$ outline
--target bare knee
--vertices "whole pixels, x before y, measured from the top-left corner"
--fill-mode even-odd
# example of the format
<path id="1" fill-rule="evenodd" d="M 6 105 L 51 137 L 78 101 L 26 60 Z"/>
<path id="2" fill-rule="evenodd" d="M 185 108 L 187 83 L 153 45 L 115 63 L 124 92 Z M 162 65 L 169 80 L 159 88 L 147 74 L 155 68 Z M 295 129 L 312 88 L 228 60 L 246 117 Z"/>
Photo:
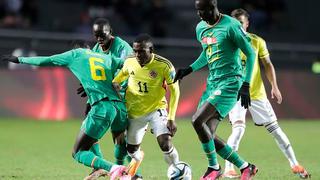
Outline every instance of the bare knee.
<path id="1" fill-rule="evenodd" d="M 157 137 L 157 138 L 159 146 L 160 147 L 162 151 L 169 151 L 172 147 L 171 136 L 168 134 L 164 134 Z"/>
<path id="2" fill-rule="evenodd" d="M 131 154 L 132 154 L 137 151 L 138 151 L 138 150 L 140 146 L 141 145 L 137 145 L 127 144 L 127 151 Z"/>

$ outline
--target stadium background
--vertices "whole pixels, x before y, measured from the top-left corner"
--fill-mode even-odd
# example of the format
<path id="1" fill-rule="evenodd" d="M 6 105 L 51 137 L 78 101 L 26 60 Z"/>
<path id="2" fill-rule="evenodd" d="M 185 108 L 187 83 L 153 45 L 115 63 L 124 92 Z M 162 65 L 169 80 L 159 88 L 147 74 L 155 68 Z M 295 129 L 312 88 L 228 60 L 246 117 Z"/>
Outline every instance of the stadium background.
<path id="1" fill-rule="evenodd" d="M 173 1 L 165 0 L 120 0 L 108 1 L 96 0 L 92 1 L 88 0 L 77 1 L 73 0 L 64 1 L 60 0 L 2 0 L 0 4 L 0 54 L 14 53 L 16 55 L 49 55 L 62 52 L 70 49 L 73 41 L 84 40 L 94 44 L 91 28 L 92 21 L 97 17 L 106 17 L 110 20 L 114 33 L 131 43 L 135 35 L 141 32 L 150 33 L 154 38 L 156 46 L 156 52 L 170 59 L 177 68 L 186 66 L 196 59 L 201 50 L 200 45 L 196 42 L 194 28 L 199 20 L 194 9 L 193 1 L 177 0 Z M 319 39 L 320 21 L 315 20 L 318 5 L 320 5 L 320 1 L 309 1 L 303 2 L 303 9 L 301 9 L 301 1 L 295 0 L 230 0 L 226 1 L 219 1 L 219 6 L 222 12 L 228 14 L 234 9 L 240 7 L 246 8 L 251 16 L 250 32 L 256 33 L 266 39 L 273 63 L 276 67 L 280 89 L 284 97 L 283 105 L 277 105 L 272 101 L 275 110 L 279 118 L 302 118 L 315 119 L 320 117 L 320 98 L 319 68 L 320 50 Z M 84 102 L 74 94 L 79 82 L 68 71 L 59 68 L 39 69 L 35 70 L 27 67 L 9 68 L 14 70 L 8 70 L 8 64 L 1 64 L 0 79 L 0 116 L 11 117 L 26 117 L 40 119 L 62 120 L 70 118 L 78 118 L 83 116 Z M 191 117 L 205 84 L 206 70 L 204 70 L 188 78 L 181 83 L 182 94 L 178 111 L 178 117 Z M 271 88 L 266 88 L 269 96 Z"/>

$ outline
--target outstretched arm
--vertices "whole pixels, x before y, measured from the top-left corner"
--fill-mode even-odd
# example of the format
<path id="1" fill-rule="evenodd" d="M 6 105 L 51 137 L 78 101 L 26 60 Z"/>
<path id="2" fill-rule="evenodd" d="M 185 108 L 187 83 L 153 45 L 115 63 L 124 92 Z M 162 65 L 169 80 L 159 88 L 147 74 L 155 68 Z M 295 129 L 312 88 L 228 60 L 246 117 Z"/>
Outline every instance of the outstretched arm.
<path id="1" fill-rule="evenodd" d="M 181 80 L 186 76 L 193 72 L 198 70 L 202 68 L 207 64 L 207 60 L 205 56 L 205 52 L 203 51 L 194 63 L 193 63 L 189 66 L 185 68 L 181 69 L 178 69 L 178 70 L 174 79 L 174 82 L 178 81 L 176 80 Z"/>

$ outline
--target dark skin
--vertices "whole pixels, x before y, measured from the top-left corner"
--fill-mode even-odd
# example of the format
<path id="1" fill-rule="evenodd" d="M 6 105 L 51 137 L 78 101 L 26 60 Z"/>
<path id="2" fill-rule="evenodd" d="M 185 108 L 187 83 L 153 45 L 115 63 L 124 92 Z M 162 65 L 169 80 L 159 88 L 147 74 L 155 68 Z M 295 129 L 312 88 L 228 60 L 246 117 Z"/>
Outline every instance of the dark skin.
<path id="1" fill-rule="evenodd" d="M 100 45 L 103 50 L 103 51 L 108 52 L 111 46 L 114 39 L 114 36 L 112 35 L 111 28 L 109 25 L 105 24 L 93 24 L 93 34 L 95 38 L 95 39 L 99 45 Z"/>
<path id="2" fill-rule="evenodd" d="M 133 45 L 133 50 L 136 57 L 141 67 L 145 66 L 147 64 L 151 61 L 152 57 L 153 50 L 153 46 L 151 42 L 144 42 L 140 43 L 138 42 L 134 42 Z M 168 130 L 169 128 L 170 134 L 163 134 L 157 137 L 157 141 L 162 151 L 169 151 L 172 147 L 172 138 L 176 132 L 177 128 L 174 120 L 168 120 L 167 126 Z M 140 145 L 141 144 L 136 145 L 128 144 L 127 149 L 129 153 L 133 153 L 139 149 Z M 120 90 L 121 86 L 117 83 L 113 83 L 114 87 L 118 90 Z"/>
<path id="3" fill-rule="evenodd" d="M 202 107 L 198 109 L 192 118 L 192 123 L 195 130 L 199 138 L 202 143 L 207 143 L 215 134 L 216 133 L 216 129 L 220 121 L 219 120 L 220 114 L 219 114 L 214 106 L 208 102 L 205 102 L 202 106 Z M 196 0 L 195 3 L 195 7 L 197 11 L 200 18 L 205 21 L 210 25 L 212 25 L 216 23 L 219 18 L 220 14 L 217 8 L 215 5 L 214 1 L 210 0 Z M 219 138 L 215 138 L 215 144 L 220 144 L 223 142 L 219 142 Z"/>

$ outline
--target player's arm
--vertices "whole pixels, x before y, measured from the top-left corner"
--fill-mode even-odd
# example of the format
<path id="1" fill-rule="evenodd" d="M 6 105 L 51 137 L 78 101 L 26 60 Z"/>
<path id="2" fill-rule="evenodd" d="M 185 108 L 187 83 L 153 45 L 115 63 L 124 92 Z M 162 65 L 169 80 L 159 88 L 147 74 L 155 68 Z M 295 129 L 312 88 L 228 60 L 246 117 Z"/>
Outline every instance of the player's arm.
<path id="1" fill-rule="evenodd" d="M 123 66 L 119 72 L 115 77 L 112 82 L 114 87 L 117 91 L 120 91 L 121 87 L 120 83 L 121 84 L 124 81 L 128 79 L 129 77 L 128 69 L 127 68 L 128 66 L 126 62 L 128 62 L 127 60 L 123 65 Z M 119 58 L 117 59 L 116 60 L 120 61 L 117 63 L 118 67 L 122 66 L 121 65 L 121 63 L 119 63 L 121 60 L 122 62 L 124 61 Z"/>
<path id="2" fill-rule="evenodd" d="M 252 74 L 254 63 L 255 57 L 255 53 L 251 45 L 250 40 L 246 33 L 242 28 L 239 22 L 238 22 L 234 24 L 232 24 L 229 28 L 229 34 L 234 43 L 238 46 L 245 55 L 247 57 L 246 64 L 246 71 L 244 81 L 239 91 L 238 96 L 238 100 L 239 100 L 241 96 L 241 104 L 244 108 L 248 108 L 251 104 L 250 93 L 249 91 L 250 87 L 250 82 Z"/>
<path id="3" fill-rule="evenodd" d="M 271 61 L 270 57 L 265 41 L 261 39 L 260 41 L 258 53 L 259 60 L 261 61 L 265 69 L 265 74 L 272 88 L 271 89 L 271 97 L 273 100 L 274 96 L 277 98 L 277 103 L 280 104 L 281 104 L 282 100 L 282 96 L 280 91 L 278 87 L 275 69 Z"/>
<path id="4" fill-rule="evenodd" d="M 177 82 L 174 82 L 175 72 L 175 70 L 173 66 L 171 68 L 169 67 L 166 68 L 165 73 L 165 78 L 169 88 L 170 92 L 169 110 L 168 117 L 168 122 L 167 126 L 172 136 L 176 133 L 177 129 L 175 122 L 174 122 L 177 109 L 180 95 L 180 91 L 179 86 Z"/>
<path id="5" fill-rule="evenodd" d="M 40 66 L 68 66 L 70 62 L 74 59 L 76 50 L 72 50 L 63 53 L 50 56 L 29 57 L 20 57 L 18 58 L 20 63 L 33 65 Z"/>
<path id="6" fill-rule="evenodd" d="M 182 80 L 183 78 L 184 77 L 195 71 L 197 71 L 202 68 L 206 65 L 207 65 L 207 60 L 205 56 L 205 51 L 202 51 L 202 52 L 195 62 L 191 64 L 191 65 L 187 67 L 182 69 L 178 69 L 178 70 L 174 79 L 174 83 L 175 82 L 178 80 Z"/>
<path id="7" fill-rule="evenodd" d="M 250 38 L 242 28 L 240 24 L 241 23 L 230 26 L 229 33 L 229 34 L 234 42 L 241 50 L 247 58 L 246 63 L 246 71 L 244 81 L 248 83 L 250 83 L 251 78 L 254 64 L 255 57 L 255 53 L 250 42 L 251 41 Z"/>

